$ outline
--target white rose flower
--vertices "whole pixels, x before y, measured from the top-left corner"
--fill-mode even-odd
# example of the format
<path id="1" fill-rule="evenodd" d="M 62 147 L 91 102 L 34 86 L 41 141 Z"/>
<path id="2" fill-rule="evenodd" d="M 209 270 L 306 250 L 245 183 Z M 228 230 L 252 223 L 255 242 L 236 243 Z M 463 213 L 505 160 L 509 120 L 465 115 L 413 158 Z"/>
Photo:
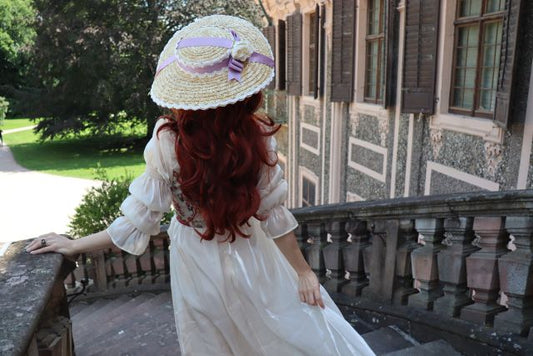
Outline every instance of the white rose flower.
<path id="1" fill-rule="evenodd" d="M 250 43 L 249 42 L 244 40 L 239 40 L 241 41 L 236 41 L 233 45 L 231 53 L 231 56 L 236 59 L 240 61 L 246 61 L 251 55 L 254 52 L 252 47 Z"/>

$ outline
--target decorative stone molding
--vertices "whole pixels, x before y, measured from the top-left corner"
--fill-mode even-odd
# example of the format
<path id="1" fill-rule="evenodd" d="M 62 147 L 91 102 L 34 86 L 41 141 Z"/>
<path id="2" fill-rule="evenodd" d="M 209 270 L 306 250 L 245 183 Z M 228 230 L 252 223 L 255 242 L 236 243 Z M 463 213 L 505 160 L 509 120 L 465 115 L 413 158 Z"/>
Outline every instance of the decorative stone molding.
<path id="1" fill-rule="evenodd" d="M 501 162 L 503 157 L 502 153 L 503 149 L 501 144 L 497 143 L 489 142 L 485 142 L 485 157 L 487 165 L 486 169 L 489 176 L 493 178 L 495 177 L 498 168 Z"/>
<path id="2" fill-rule="evenodd" d="M 485 142 L 503 143 L 504 129 L 499 127 L 492 121 L 487 119 L 451 114 L 447 114 L 439 113 L 441 114 L 434 115 L 430 117 L 430 129 L 444 129 L 455 132 L 481 137 Z"/>
<path id="3" fill-rule="evenodd" d="M 360 116 L 357 114 L 352 114 L 354 115 L 350 115 L 351 134 L 351 136 L 356 137 L 357 128 L 358 128 L 360 121 Z"/>
<path id="4" fill-rule="evenodd" d="M 431 143 L 433 154 L 434 159 L 437 159 L 438 157 L 443 144 L 443 132 L 442 128 L 436 127 L 431 127 L 430 129 L 430 133 Z"/>

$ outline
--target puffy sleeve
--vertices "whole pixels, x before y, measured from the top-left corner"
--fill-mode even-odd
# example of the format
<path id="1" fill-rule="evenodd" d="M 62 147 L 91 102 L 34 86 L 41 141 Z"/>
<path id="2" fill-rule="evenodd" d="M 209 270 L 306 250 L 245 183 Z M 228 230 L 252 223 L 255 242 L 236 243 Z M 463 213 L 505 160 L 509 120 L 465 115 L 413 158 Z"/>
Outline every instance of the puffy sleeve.
<path id="1" fill-rule="evenodd" d="M 261 222 L 261 226 L 267 237 L 274 239 L 282 236 L 295 229 L 298 225 L 297 221 L 287 208 L 283 204 L 287 197 L 288 186 L 286 181 L 283 177 L 283 171 L 277 163 L 274 167 L 265 165 L 261 172 L 258 184 L 258 188 L 261 199 L 261 203 L 257 214 L 267 218 Z M 274 137 L 269 137 L 267 144 L 269 147 L 269 153 L 272 159 L 276 157 L 276 141 Z"/>
<path id="2" fill-rule="evenodd" d="M 120 209 L 123 215 L 115 220 L 106 230 L 111 237 L 113 243 L 122 250 L 135 255 L 140 255 L 146 250 L 151 236 L 160 233 L 160 222 L 164 213 L 170 211 L 171 199 L 171 193 L 170 189 L 173 172 L 177 163 L 173 163 L 174 141 L 174 134 L 166 130 L 161 131 L 158 137 L 157 131 L 165 120 L 159 120 L 156 124 L 153 135 L 144 151 L 144 158 L 146 162 L 145 172 L 134 180 L 129 187 L 129 195 L 121 204 Z"/>

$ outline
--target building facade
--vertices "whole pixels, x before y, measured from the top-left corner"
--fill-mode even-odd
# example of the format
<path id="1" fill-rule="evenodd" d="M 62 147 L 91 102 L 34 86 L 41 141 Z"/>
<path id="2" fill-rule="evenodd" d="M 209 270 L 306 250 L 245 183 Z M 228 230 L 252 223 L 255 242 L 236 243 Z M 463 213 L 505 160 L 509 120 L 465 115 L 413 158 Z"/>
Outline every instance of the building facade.
<path id="1" fill-rule="evenodd" d="M 532 65 L 533 53 L 533 1 L 523 0 L 262 0 L 271 22 L 263 31 L 275 49 L 277 79 L 266 92 L 265 109 L 273 117 L 286 123 L 278 136 L 279 159 L 289 183 L 288 206 L 293 207 L 351 201 L 370 200 L 484 190 L 491 191 L 533 188 L 532 142 L 533 138 L 533 89 Z"/>

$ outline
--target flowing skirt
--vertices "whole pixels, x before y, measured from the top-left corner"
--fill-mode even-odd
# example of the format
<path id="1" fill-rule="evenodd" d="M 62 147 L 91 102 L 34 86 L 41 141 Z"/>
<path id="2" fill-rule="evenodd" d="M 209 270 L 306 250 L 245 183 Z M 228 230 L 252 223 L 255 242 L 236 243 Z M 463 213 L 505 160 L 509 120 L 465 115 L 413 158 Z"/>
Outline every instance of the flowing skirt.
<path id="1" fill-rule="evenodd" d="M 183 356 L 218 355 L 274 355 L 278 356 L 315 355 L 375 355 L 366 343 L 344 318 L 325 290 L 321 286 L 321 292 L 326 308 L 322 309 L 299 301 L 297 275 L 273 241 L 265 236 L 257 220 L 251 219 L 247 232 L 252 236 L 248 239 L 239 238 L 233 243 L 220 243 L 214 239 L 210 241 L 201 241 L 194 229 L 183 225 L 174 219 L 168 231 L 171 241 L 170 250 L 171 286 L 175 317 L 180 346 Z"/>

